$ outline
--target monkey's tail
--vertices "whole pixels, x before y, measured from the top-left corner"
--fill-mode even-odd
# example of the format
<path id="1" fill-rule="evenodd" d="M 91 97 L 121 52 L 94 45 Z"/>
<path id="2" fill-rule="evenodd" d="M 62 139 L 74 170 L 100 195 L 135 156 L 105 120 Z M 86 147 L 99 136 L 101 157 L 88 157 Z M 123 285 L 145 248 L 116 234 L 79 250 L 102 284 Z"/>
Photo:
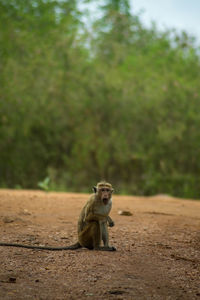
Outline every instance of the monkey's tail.
<path id="1" fill-rule="evenodd" d="M 1 241 L 0 246 L 17 247 L 30 249 L 47 250 L 53 251 L 70 250 L 74 250 L 78 249 L 82 247 L 79 242 L 76 243 L 70 246 L 57 247 L 45 246 L 41 246 L 27 245 L 15 243 L 2 243 Z"/>

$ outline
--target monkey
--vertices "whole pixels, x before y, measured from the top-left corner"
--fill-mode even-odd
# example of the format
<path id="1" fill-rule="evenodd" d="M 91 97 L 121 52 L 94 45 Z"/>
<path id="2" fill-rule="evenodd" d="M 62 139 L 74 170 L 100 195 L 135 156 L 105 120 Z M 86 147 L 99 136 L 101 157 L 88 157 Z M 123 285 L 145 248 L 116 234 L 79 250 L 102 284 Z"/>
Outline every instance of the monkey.
<path id="1" fill-rule="evenodd" d="M 83 208 L 79 217 L 78 226 L 78 242 L 80 246 L 92 249 L 106 251 L 114 251 L 117 250 L 113 247 L 109 246 L 108 224 L 110 227 L 114 226 L 114 222 L 109 215 L 112 207 L 112 197 L 113 189 L 111 184 L 104 181 L 98 183 L 96 187 L 93 187 L 94 193 L 86 204 Z M 104 246 L 100 246 L 102 239 Z"/>
<path id="2" fill-rule="evenodd" d="M 90 197 L 82 209 L 79 217 L 77 226 L 78 240 L 75 244 L 68 246 L 59 247 L 43 246 L 39 246 L 27 245 L 15 243 L 6 243 L 0 242 L 0 246 L 22 247 L 23 248 L 43 250 L 57 251 L 62 250 L 75 250 L 83 247 L 91 250 L 106 251 L 116 251 L 116 248 L 112 246 L 109 246 L 109 241 L 108 226 L 112 228 L 115 224 L 109 215 L 112 207 L 112 194 L 114 190 L 111 184 L 105 181 L 101 181 L 95 186 L 93 188 L 94 193 Z M 101 246 L 101 241 L 103 241 L 103 246 Z"/>

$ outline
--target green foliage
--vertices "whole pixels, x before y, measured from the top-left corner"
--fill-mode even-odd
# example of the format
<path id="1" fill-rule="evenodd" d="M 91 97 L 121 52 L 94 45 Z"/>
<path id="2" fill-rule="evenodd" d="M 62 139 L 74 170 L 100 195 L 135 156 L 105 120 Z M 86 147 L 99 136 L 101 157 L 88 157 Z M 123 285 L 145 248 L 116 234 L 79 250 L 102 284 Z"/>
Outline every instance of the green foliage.
<path id="1" fill-rule="evenodd" d="M 44 180 L 38 183 L 38 187 L 43 190 L 47 192 L 48 190 L 49 192 L 50 187 L 49 186 L 50 182 L 50 178 L 48 177 L 47 176 Z"/>
<path id="2" fill-rule="evenodd" d="M 132 193 L 140 195 L 149 195 L 157 193 L 167 193 L 183 197 L 200 198 L 199 183 L 200 161 L 200 116 L 199 112 L 200 94 L 199 78 L 200 74 L 199 50 L 195 46 L 193 39 L 185 33 L 179 34 L 174 31 L 159 32 L 154 24 L 151 29 L 146 29 L 141 22 L 139 17 L 131 14 L 128 0 L 118 1 L 106 0 L 100 8 L 102 17 L 89 28 L 82 22 L 84 15 L 78 9 L 79 1 L 26 0 L 0 0 L 0 82 L 1 86 L 0 99 L 0 186 L 4 187 L 41 188 L 45 190 L 91 191 L 87 189 L 101 179 L 111 180 L 118 193 Z"/>

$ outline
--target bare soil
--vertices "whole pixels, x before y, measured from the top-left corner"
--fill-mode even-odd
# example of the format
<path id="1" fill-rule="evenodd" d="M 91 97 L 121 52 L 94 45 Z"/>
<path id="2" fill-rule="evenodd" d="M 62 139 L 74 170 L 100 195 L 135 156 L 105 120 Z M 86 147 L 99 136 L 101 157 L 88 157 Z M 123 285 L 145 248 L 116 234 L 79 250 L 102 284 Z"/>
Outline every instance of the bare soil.
<path id="1" fill-rule="evenodd" d="M 117 252 L 102 252 L 83 249 L 72 251 L 45 251 L 6 247 L 0 247 L 0 299 L 15 299 L 19 300 L 30 299 L 52 300 L 63 299 L 168 299 L 200 299 L 200 201 L 183 200 L 163 195 L 152 197 L 113 196 L 113 207 L 111 216 L 115 222 L 115 227 L 109 229 L 110 235 L 110 245 L 117 247 Z M 48 193 L 36 191 L 22 191 L 0 190 L 0 242 L 15 242 L 34 245 L 48 245 L 57 246 L 68 245 L 76 242 L 76 225 L 80 210 L 89 197 L 85 194 L 53 193 Z M 133 216 L 123 216 L 118 214 L 118 210 L 129 210 Z"/>

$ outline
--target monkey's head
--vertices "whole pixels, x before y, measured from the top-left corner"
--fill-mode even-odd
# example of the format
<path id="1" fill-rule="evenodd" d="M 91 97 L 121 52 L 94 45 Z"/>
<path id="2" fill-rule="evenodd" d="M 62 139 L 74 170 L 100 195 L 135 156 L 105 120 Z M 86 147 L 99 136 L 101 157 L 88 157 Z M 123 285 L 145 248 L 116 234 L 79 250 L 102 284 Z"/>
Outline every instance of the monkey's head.
<path id="1" fill-rule="evenodd" d="M 114 190 L 115 189 L 113 189 L 111 184 L 104 181 L 100 182 L 99 182 L 96 187 L 94 186 L 93 188 L 94 192 L 96 195 L 98 199 L 102 201 L 104 205 L 107 205 L 109 201 L 111 198 L 112 194 Z"/>

